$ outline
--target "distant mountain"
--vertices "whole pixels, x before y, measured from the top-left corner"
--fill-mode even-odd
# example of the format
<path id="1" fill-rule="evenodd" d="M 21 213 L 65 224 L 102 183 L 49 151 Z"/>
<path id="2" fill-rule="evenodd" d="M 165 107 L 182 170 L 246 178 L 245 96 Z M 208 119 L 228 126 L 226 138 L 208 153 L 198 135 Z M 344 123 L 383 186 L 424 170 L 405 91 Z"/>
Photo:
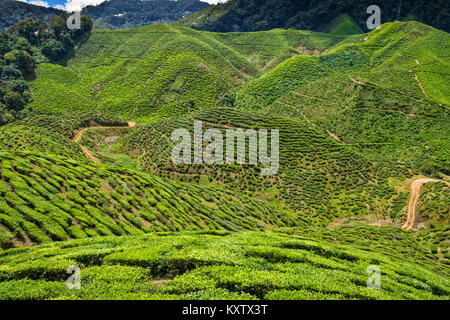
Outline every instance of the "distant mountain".
<path id="1" fill-rule="evenodd" d="M 97 6 L 88 6 L 83 9 L 82 14 L 90 16 L 94 21 L 97 28 L 104 29 L 120 29 L 138 27 L 158 23 L 169 23 L 181 19 L 210 6 L 208 3 L 197 0 L 109 0 Z M 30 4 L 14 0 L 0 0 L 0 30 L 4 30 L 10 26 L 20 21 L 30 18 L 44 21 L 48 21 L 52 15 L 60 15 L 63 11 L 57 9 L 44 7 Z"/>
<path id="2" fill-rule="evenodd" d="M 336 25 L 336 19 L 340 20 L 341 15 L 349 15 L 358 28 L 351 26 L 348 30 L 352 33 L 359 28 L 367 32 L 366 22 L 369 16 L 366 11 L 369 6 L 375 4 L 381 8 L 381 15 L 382 23 L 398 20 L 415 20 L 445 31 L 450 32 L 450 2 L 446 0 L 388 0 L 380 0 L 376 1 L 370 0 L 245 0 L 229 0 L 228 2 L 209 7 L 186 18 L 176 23 L 176 25 L 190 27 L 200 30 L 221 32 L 238 31 L 254 31 L 269 30 L 275 28 L 288 28 L 303 29 L 318 31 L 333 32 L 334 28 L 342 29 L 342 26 Z"/>
<path id="3" fill-rule="evenodd" d="M 63 12 L 61 10 L 28 4 L 23 2 L 12 0 L 0 0 L 0 30 L 3 30 L 14 24 L 18 22 L 29 18 L 33 18 L 38 20 L 47 21 L 52 17 L 50 16 L 59 15 Z"/>
<path id="4" fill-rule="evenodd" d="M 166 23 L 176 21 L 188 16 L 209 6 L 208 3 L 197 0 L 179 0 L 175 1 L 171 0 L 109 0 L 97 6 L 88 6 L 83 9 L 83 14 L 90 16 L 94 19 L 98 28 L 109 29 L 118 29 L 138 27 L 158 23 Z"/>

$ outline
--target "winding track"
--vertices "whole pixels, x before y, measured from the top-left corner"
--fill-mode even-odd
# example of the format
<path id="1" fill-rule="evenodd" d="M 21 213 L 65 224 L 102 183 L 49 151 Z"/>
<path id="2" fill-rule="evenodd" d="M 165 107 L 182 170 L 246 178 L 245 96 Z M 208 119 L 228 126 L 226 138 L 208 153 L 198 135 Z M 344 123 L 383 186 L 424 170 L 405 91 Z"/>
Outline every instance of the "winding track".
<path id="1" fill-rule="evenodd" d="M 421 179 L 417 179 L 412 182 L 410 187 L 411 193 L 411 197 L 409 201 L 408 208 L 408 212 L 407 221 L 403 224 L 401 228 L 408 230 L 413 230 L 414 225 L 417 215 L 417 210 L 418 210 L 417 206 L 420 195 L 420 192 L 423 184 L 433 182 L 444 182 L 450 186 L 450 183 L 442 180 L 434 179 L 425 178 Z"/>
<path id="2" fill-rule="evenodd" d="M 136 126 L 136 122 L 128 122 L 128 127 L 118 126 L 101 126 L 87 127 L 83 128 L 78 132 L 77 133 L 72 140 L 73 142 L 78 143 L 79 143 L 84 132 L 89 129 L 97 129 L 118 128 L 127 128 L 134 127 Z M 90 151 L 85 147 L 80 145 L 82 151 L 86 156 L 88 159 L 94 163 L 100 163 L 99 159 L 93 156 L 92 152 Z"/>
<path id="3" fill-rule="evenodd" d="M 414 225 L 417 215 L 417 206 L 420 195 L 421 189 L 424 183 L 439 182 L 443 182 L 450 186 L 450 183 L 442 180 L 426 178 L 422 178 L 413 181 L 410 186 L 411 194 L 408 206 L 408 210 L 407 221 L 403 224 L 401 228 L 407 230 L 413 230 Z M 83 128 L 76 134 L 72 140 L 77 143 L 81 140 L 81 138 L 84 132 L 89 129 L 120 128 L 127 128 L 136 126 L 136 122 L 128 122 L 128 127 L 100 126 Z M 86 147 L 80 146 L 83 152 L 87 157 L 90 160 L 95 163 L 100 163 L 100 161 L 92 155 L 92 154 Z M 359 81 L 352 79 L 354 82 L 359 83 Z"/>

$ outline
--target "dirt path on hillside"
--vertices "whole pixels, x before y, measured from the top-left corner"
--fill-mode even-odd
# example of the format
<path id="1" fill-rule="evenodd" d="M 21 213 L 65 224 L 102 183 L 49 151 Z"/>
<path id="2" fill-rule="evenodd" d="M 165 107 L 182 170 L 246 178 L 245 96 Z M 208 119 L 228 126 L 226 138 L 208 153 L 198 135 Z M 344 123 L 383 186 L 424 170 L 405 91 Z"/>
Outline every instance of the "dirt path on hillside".
<path id="1" fill-rule="evenodd" d="M 411 184 L 410 188 L 411 192 L 411 195 L 408 206 L 408 212 L 407 221 L 403 224 L 401 228 L 408 230 L 412 230 L 414 226 L 415 221 L 417 217 L 417 213 L 418 209 L 417 207 L 418 201 L 420 197 L 420 192 L 422 187 L 424 183 L 439 182 L 444 182 L 450 186 L 450 183 L 446 182 L 442 180 L 434 179 L 423 178 L 423 179 L 414 180 Z"/>
<path id="2" fill-rule="evenodd" d="M 136 126 L 136 122 L 128 122 L 128 127 L 120 126 L 96 126 L 83 128 L 76 134 L 72 140 L 73 142 L 78 143 L 79 143 L 84 132 L 89 129 L 108 129 L 112 128 L 117 129 L 134 127 Z M 100 163 L 99 159 L 93 156 L 92 152 L 90 151 L 85 147 L 80 145 L 82 151 L 86 156 L 88 159 L 94 163 Z"/>
<path id="3" fill-rule="evenodd" d="M 96 163 L 100 163 L 99 159 L 93 156 L 93 154 L 85 147 L 81 146 L 80 145 L 81 149 L 86 156 L 91 162 Z"/>
<path id="4" fill-rule="evenodd" d="M 424 102 L 424 100 L 420 99 L 417 98 L 408 94 L 404 93 L 400 91 L 396 91 L 391 89 L 382 87 L 378 85 L 355 79 L 350 75 L 349 76 L 349 77 L 353 82 L 358 84 L 360 85 L 376 87 L 396 94 L 402 95 L 411 99 L 416 100 L 414 101 Z M 427 94 L 424 91 L 425 95 Z"/>
<path id="5" fill-rule="evenodd" d="M 428 98 L 429 98 L 429 97 L 424 88 L 422 84 L 419 79 L 417 74 L 415 74 L 415 79 L 418 83 L 424 95 Z"/>

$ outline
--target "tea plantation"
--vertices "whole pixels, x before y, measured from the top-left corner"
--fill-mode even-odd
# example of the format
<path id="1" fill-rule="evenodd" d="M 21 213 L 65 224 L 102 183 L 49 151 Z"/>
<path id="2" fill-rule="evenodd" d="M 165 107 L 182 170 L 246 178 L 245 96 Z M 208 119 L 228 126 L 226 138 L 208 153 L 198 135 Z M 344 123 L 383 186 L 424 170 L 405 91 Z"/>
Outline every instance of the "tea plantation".
<path id="1" fill-rule="evenodd" d="M 448 127 L 449 119 L 450 93 L 448 84 L 450 80 L 448 52 L 450 41 L 449 34 L 415 22 L 403 23 L 398 22 L 385 24 L 367 35 L 350 37 L 322 57 L 300 56 L 287 60 L 265 75 L 248 83 L 236 94 L 237 106 L 246 109 L 255 109 L 270 113 L 301 119 L 306 119 L 326 132 L 330 132 L 343 143 L 352 145 L 374 161 L 387 160 L 407 165 L 426 174 L 436 176 L 441 172 L 448 174 L 450 137 Z"/>
<path id="2" fill-rule="evenodd" d="M 330 25 L 332 33 L 274 29 L 270 31 L 217 33 L 161 24 L 134 29 L 106 31 L 96 30 L 62 64 L 38 63 L 35 76 L 28 78 L 31 114 L 0 127 L 0 300 L 67 299 L 243 299 L 247 300 L 308 299 L 450 299 L 449 246 L 450 119 L 449 34 L 416 22 L 387 23 L 367 34 L 346 35 L 359 30 L 345 15 Z M 175 142 L 170 138 L 176 129 L 186 129 L 193 137 L 194 121 L 202 121 L 203 130 L 216 129 L 226 137 L 226 129 L 269 130 L 269 154 L 274 151 L 270 143 L 270 130 L 279 130 L 279 169 L 275 176 L 260 175 L 264 165 L 174 164 L 171 156 Z M 66 284 L 68 267 L 81 267 L 81 289 L 69 290 Z M 410 191 L 415 179 L 436 178 L 415 193 Z M 367 285 L 374 270 L 380 270 L 381 282 L 378 290 Z M 254 141 L 242 150 L 234 148 L 233 156 L 240 156 L 256 146 Z M 414 222 L 411 232 L 400 228 L 411 216 Z"/>
<path id="3" fill-rule="evenodd" d="M 80 48 L 69 61 L 66 67 L 53 64 L 40 64 L 36 71 L 37 78 L 31 84 L 33 95 L 32 107 L 39 111 L 50 111 L 54 113 L 97 110 L 131 120 L 150 121 L 151 119 L 186 113 L 188 111 L 218 105 L 227 91 L 241 87 L 251 78 L 261 75 L 286 59 L 309 50 L 324 50 L 341 39 L 314 32 L 289 30 L 276 30 L 254 34 L 243 33 L 221 34 L 195 31 L 191 29 L 175 27 L 168 25 L 154 25 L 130 30 L 94 31 L 87 42 Z"/>
<path id="4" fill-rule="evenodd" d="M 117 151 L 127 152 L 131 155 L 137 155 L 137 165 L 139 169 L 159 175 L 194 183 L 223 185 L 241 192 L 247 192 L 254 197 L 259 197 L 276 203 L 280 202 L 286 206 L 299 212 L 300 216 L 316 224 L 325 225 L 342 216 L 372 214 L 398 221 L 404 219 L 403 207 L 407 204 L 405 195 L 389 185 L 389 178 L 404 180 L 414 174 L 403 166 L 396 166 L 387 162 L 375 163 L 367 160 L 351 147 L 343 145 L 315 128 L 306 121 L 297 121 L 250 112 L 222 108 L 199 111 L 188 116 L 157 122 L 140 128 L 121 138 L 113 148 Z M 280 167 L 278 175 L 266 177 L 260 174 L 260 166 L 246 165 L 174 165 L 171 159 L 173 143 L 170 139 L 171 133 L 178 128 L 186 128 L 192 132 L 194 119 L 203 121 L 204 131 L 210 128 L 220 129 L 225 137 L 225 130 L 229 128 L 280 129 Z M 246 153 L 248 159 L 248 143 Z"/>
<path id="5" fill-rule="evenodd" d="M 449 299 L 449 280 L 435 268 L 425 263 L 418 263 L 408 255 L 392 254 L 367 248 L 359 249 L 354 246 L 336 244 L 318 239 L 313 232 L 306 234 L 293 234 L 288 230 L 275 232 L 200 232 L 162 233 L 132 236 L 120 236 L 49 243 L 30 248 L 10 249 L 0 253 L 0 299 L 166 299 L 268 299 L 272 300 L 283 299 L 445 299 Z M 80 266 L 81 286 L 80 290 L 68 290 L 66 284 L 67 268 L 74 265 Z M 381 289 L 367 288 L 368 266 L 377 265 L 381 272 Z M 398 235 L 407 238 L 404 231 L 397 230 Z M 391 242 L 387 246 L 395 249 L 398 245 Z"/>
<path id="6" fill-rule="evenodd" d="M 269 229 L 278 226 L 293 226 L 303 223 L 292 215 L 263 202 L 221 189 L 216 189 L 172 182 L 130 170 L 81 162 L 56 156 L 25 152 L 10 152 L 2 151 L 0 155 L 1 163 L 0 194 L 0 247 L 20 246 L 53 241 L 59 241 L 68 239 L 111 235 L 134 234 L 155 231 L 214 230 Z"/>

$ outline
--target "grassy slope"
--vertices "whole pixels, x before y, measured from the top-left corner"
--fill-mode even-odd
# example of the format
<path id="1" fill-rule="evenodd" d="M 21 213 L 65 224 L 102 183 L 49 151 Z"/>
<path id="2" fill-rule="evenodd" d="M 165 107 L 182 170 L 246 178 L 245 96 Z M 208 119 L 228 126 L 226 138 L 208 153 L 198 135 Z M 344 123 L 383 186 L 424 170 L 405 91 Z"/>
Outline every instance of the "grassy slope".
<path id="1" fill-rule="evenodd" d="M 421 195 L 419 199 L 419 214 L 418 223 L 420 228 L 418 234 L 419 238 L 428 243 L 430 247 L 432 256 L 441 264 L 445 266 L 450 266 L 450 240 L 450 225 L 449 221 L 450 213 L 450 190 L 449 186 L 443 183 L 430 183 L 423 186 L 421 191 Z"/>
<path id="2" fill-rule="evenodd" d="M 86 162 L 87 158 L 83 154 L 79 145 L 75 143 L 71 140 L 79 130 L 85 127 L 101 125 L 108 126 L 127 126 L 127 124 L 115 117 L 97 113 L 86 112 L 84 113 L 75 113 L 59 115 L 51 114 L 38 114 L 4 126 L 0 127 L 0 149 L 15 151 L 29 151 L 63 156 L 77 161 Z"/>
<path id="3" fill-rule="evenodd" d="M 253 195 L 270 201 L 281 202 L 291 208 L 297 210 L 302 217 L 321 225 L 327 225 L 330 221 L 343 216 L 372 214 L 395 220 L 402 220 L 404 213 L 403 208 L 406 204 L 406 194 L 396 192 L 388 183 L 389 177 L 404 180 L 412 174 L 405 168 L 392 166 L 388 163 L 372 163 L 366 160 L 351 148 L 345 146 L 317 130 L 306 121 L 297 121 L 233 109 L 209 109 L 186 116 L 158 122 L 139 128 L 121 139 L 113 149 L 137 156 L 138 168 L 156 174 L 192 182 L 219 184 L 240 191 L 248 191 Z M 280 167 L 279 174 L 273 177 L 261 176 L 259 167 L 234 165 L 215 165 L 176 166 L 170 161 L 173 143 L 169 140 L 172 132 L 178 128 L 185 128 L 192 132 L 193 128 L 193 118 L 204 122 L 204 132 L 208 128 L 217 128 L 223 131 L 228 128 L 280 129 Z"/>
<path id="4" fill-rule="evenodd" d="M 53 112 L 97 110 L 129 119 L 149 119 L 186 113 L 187 110 L 195 110 L 220 104 L 220 99 L 225 92 L 243 86 L 249 78 L 259 76 L 291 56 L 300 54 L 305 50 L 324 50 L 333 43 L 336 39 L 309 32 L 276 30 L 251 34 L 242 33 L 218 34 L 164 25 L 156 25 L 136 29 L 113 31 L 100 31 L 94 32 L 87 43 L 83 45 L 69 61 L 67 67 L 47 64 L 41 64 L 36 71 L 38 77 L 32 82 L 33 100 L 32 105 L 36 110 Z"/>
<path id="5" fill-rule="evenodd" d="M 369 34 L 366 41 L 362 35 L 349 38 L 322 57 L 312 57 L 300 56 L 289 59 L 264 76 L 249 83 L 237 93 L 237 105 L 242 108 L 261 109 L 268 112 L 298 118 L 307 118 L 325 132 L 330 131 L 347 144 L 357 144 L 356 147 L 375 160 L 388 160 L 406 164 L 428 174 L 434 174 L 438 171 L 447 172 L 449 165 L 448 149 L 450 138 L 448 129 L 450 92 L 448 90 L 449 77 L 443 71 L 449 68 L 448 60 L 445 56 L 450 39 L 447 33 L 414 22 L 404 23 L 396 23 L 384 24 L 380 29 Z M 422 91 L 420 84 L 424 87 L 426 95 Z"/>
<path id="6" fill-rule="evenodd" d="M 397 238 L 397 242 L 391 242 L 380 251 L 366 247 L 361 250 L 353 246 L 341 245 L 322 240 L 313 232 L 291 235 L 282 232 L 194 233 L 158 234 L 112 237 L 47 244 L 29 248 L 7 250 L 0 255 L 0 299 L 221 299 L 449 299 L 449 280 L 434 267 L 425 262 L 419 263 L 420 257 L 411 258 L 406 251 L 401 255 L 388 253 L 390 249 L 403 248 L 407 244 L 417 246 L 411 235 L 399 230 L 386 230 L 385 232 Z M 68 290 L 64 281 L 67 277 L 66 268 L 76 265 L 81 267 L 81 290 Z M 367 288 L 367 267 L 377 265 L 382 273 L 380 290 Z M 360 233 L 358 243 L 364 241 Z M 339 231 L 333 235 L 339 238 Z"/>
<path id="7" fill-rule="evenodd" d="M 300 85 L 307 84 L 319 79 L 344 72 L 356 76 L 363 76 L 357 80 L 366 80 L 387 89 L 398 91 L 418 99 L 426 98 L 413 76 L 406 76 L 411 68 L 419 73 L 431 73 L 448 69 L 448 60 L 445 56 L 450 39 L 448 34 L 419 23 L 413 22 L 404 23 L 398 22 L 384 24 L 381 28 L 370 32 L 366 41 L 364 35 L 358 35 L 349 37 L 331 50 L 325 55 L 321 57 L 312 57 L 298 56 L 284 62 L 266 75 L 247 84 L 241 91 L 239 95 L 241 105 L 262 109 Z M 423 79 L 425 92 L 435 86 L 435 93 L 432 89 L 429 94 L 431 99 L 442 104 L 450 104 L 448 87 L 445 85 L 448 80 L 444 77 L 430 75 L 431 78 Z M 255 95 L 253 103 L 248 103 L 245 98 L 250 98 Z M 414 58 L 421 60 L 419 65 L 415 64 Z M 266 91 L 260 89 L 271 89 Z"/>
<path id="8" fill-rule="evenodd" d="M 361 35 L 348 38 L 327 55 L 307 57 L 299 54 L 329 49 L 342 39 L 305 32 L 275 30 L 251 34 L 239 33 L 221 34 L 203 33 L 165 26 L 147 27 L 144 33 L 95 33 L 90 42 L 79 51 L 67 67 L 41 65 L 33 85 L 35 107 L 39 110 L 57 112 L 91 110 L 93 100 L 102 111 L 124 118 L 154 119 L 162 116 L 183 114 L 201 107 L 214 107 L 224 92 L 242 87 L 249 78 L 268 74 L 244 87 L 238 95 L 238 103 L 245 108 L 258 108 L 295 119 L 235 110 L 215 108 L 162 121 L 134 130 L 113 148 L 140 156 L 136 159 L 139 169 L 198 184 L 175 182 L 124 168 L 93 164 L 41 153 L 1 151 L 0 200 L 0 244 L 4 246 L 44 243 L 35 247 L 0 250 L 0 299 L 96 298 L 155 299 L 254 299 L 372 299 L 395 298 L 448 299 L 448 226 L 440 217 L 445 214 L 445 190 L 438 185 L 423 190 L 421 210 L 437 228 L 423 230 L 418 236 L 395 228 L 351 226 L 333 229 L 306 228 L 227 233 L 222 230 L 259 230 L 304 224 L 301 218 L 322 226 L 342 216 L 372 214 L 377 218 L 403 219 L 408 194 L 393 185 L 391 180 L 402 181 L 413 173 L 403 167 L 371 161 L 354 149 L 331 138 L 326 128 L 348 139 L 330 119 L 341 111 L 337 106 L 364 98 L 372 108 L 380 98 L 392 111 L 415 112 L 416 118 L 434 115 L 434 122 L 414 122 L 417 131 L 446 132 L 439 127 L 447 94 L 439 77 L 425 78 L 446 64 L 445 60 L 432 64 L 446 50 L 436 42 L 447 35 L 393 23 L 370 35 L 366 48 Z M 192 116 L 223 130 L 227 126 L 276 128 L 281 130 L 281 168 L 279 177 L 264 180 L 256 167 L 172 168 L 170 161 L 170 145 L 167 138 L 175 127 L 192 128 Z M 28 119 L 0 130 L 2 148 L 48 152 L 76 156 L 77 146 L 66 143 L 81 127 L 89 125 L 90 116 L 59 116 L 43 115 Z M 67 291 L 65 284 L 67 266 L 82 266 L 82 291 Z M 367 265 L 379 265 L 382 272 L 382 290 L 366 289 Z M 105 151 L 102 139 L 117 132 L 90 133 L 83 137 L 82 143 L 99 152 Z M 317 103 L 302 101 L 303 110 L 298 108 L 296 91 L 321 98 L 330 108 L 313 116 Z M 401 69 L 410 67 L 415 70 L 431 98 L 424 97 L 421 90 Z M 396 55 L 400 46 L 405 54 L 417 53 L 421 57 L 416 69 L 415 60 Z M 208 48 L 208 52 L 176 52 L 180 41 L 185 48 Z M 378 85 L 369 89 L 350 80 L 349 76 Z M 215 79 L 224 83 L 207 103 Z M 121 120 L 99 116 L 95 122 L 118 124 Z M 57 242 L 53 240 L 100 236 L 107 237 Z M 148 48 L 148 43 L 171 50 L 157 52 Z M 215 233 L 187 233 L 192 230 L 213 229 Z M 257 96 L 247 89 L 260 84 Z M 389 98 L 394 91 L 400 91 L 403 97 Z M 201 88 L 206 90 L 192 96 L 187 93 Z M 185 86 L 194 78 L 198 79 L 193 88 Z M 408 45 L 402 38 L 415 40 L 418 44 Z M 390 41 L 385 49 L 372 47 Z M 306 121 L 299 110 L 314 122 L 315 126 Z M 371 115 L 377 121 L 383 120 L 375 111 Z M 151 231 L 183 231 L 176 233 L 155 233 Z M 183 104 L 170 104 L 181 97 Z M 246 197 L 235 191 L 250 191 Z M 280 61 L 295 56 L 277 67 Z M 363 73 L 368 64 L 371 72 Z M 321 113 L 331 116 L 322 120 Z M 149 101 L 157 101 L 153 109 Z"/>
<path id="9" fill-rule="evenodd" d="M 341 14 L 333 20 L 330 24 L 327 29 L 327 32 L 332 35 L 344 35 L 359 34 L 363 33 L 363 32 L 356 22 L 353 19 L 350 15 L 346 14 Z"/>
<path id="10" fill-rule="evenodd" d="M 0 196 L 0 243 L 2 247 L 27 245 L 55 240 L 103 235 L 140 234 L 153 231 L 173 231 L 203 229 L 224 229 L 229 230 L 252 229 L 262 229 L 296 224 L 292 216 L 265 203 L 228 191 L 172 182 L 130 170 L 78 162 L 67 158 L 26 152 L 12 152 L 1 151 L 0 155 L 1 161 Z"/>
<path id="11" fill-rule="evenodd" d="M 0 128 L 0 148 L 15 151 L 29 151 L 54 154 L 60 155 L 80 161 L 87 161 L 86 157 L 83 155 L 80 147 L 69 139 L 63 136 L 48 130 L 35 126 L 28 126 L 22 125 L 10 124 Z"/>

